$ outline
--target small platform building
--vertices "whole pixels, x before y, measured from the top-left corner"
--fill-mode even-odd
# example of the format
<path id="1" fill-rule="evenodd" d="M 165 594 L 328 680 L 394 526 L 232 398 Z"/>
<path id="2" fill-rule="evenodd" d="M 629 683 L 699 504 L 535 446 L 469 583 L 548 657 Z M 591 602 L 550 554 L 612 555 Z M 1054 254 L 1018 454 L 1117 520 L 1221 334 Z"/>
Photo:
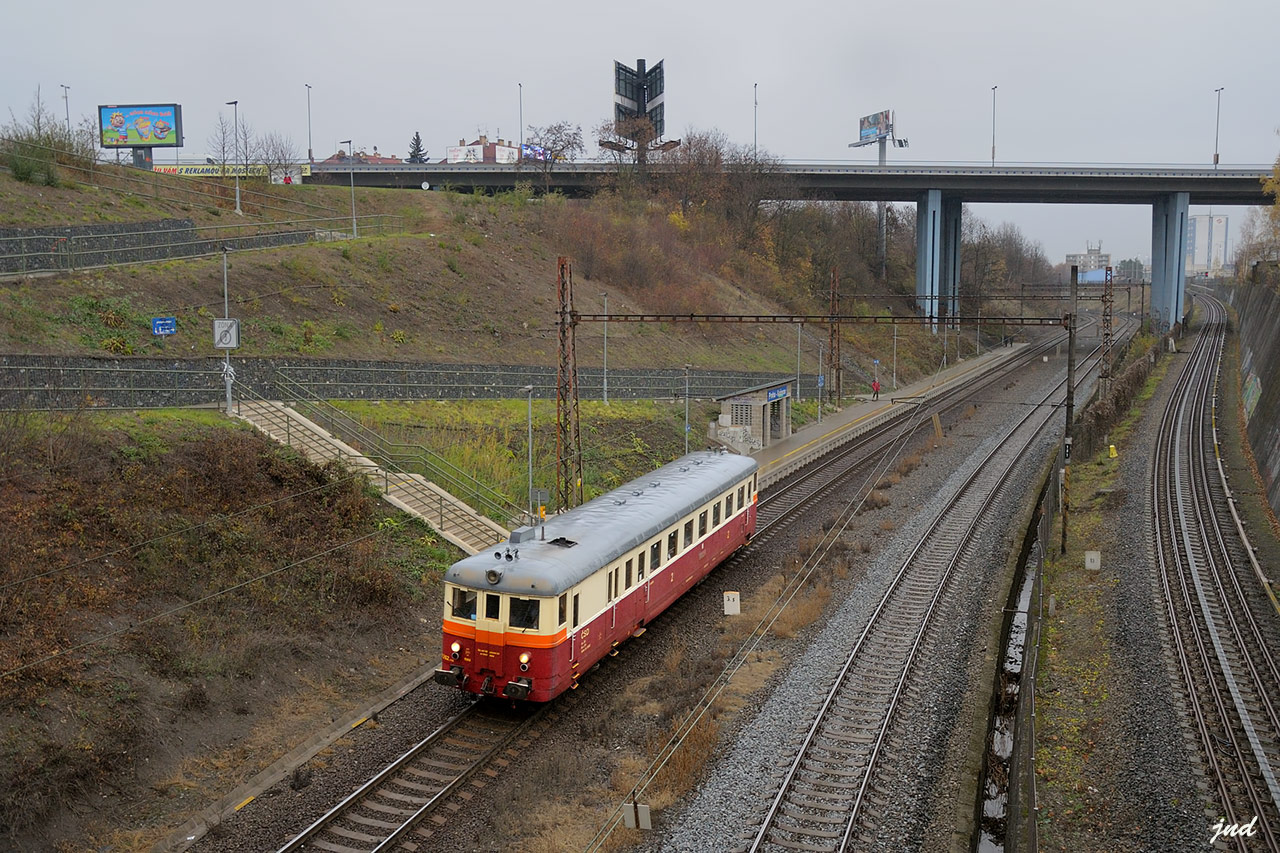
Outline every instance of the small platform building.
<path id="1" fill-rule="evenodd" d="M 788 438 L 792 433 L 792 422 L 790 380 L 780 380 L 749 388 L 714 399 L 722 405 L 719 417 L 713 428 L 713 438 L 741 453 L 748 454 L 769 446 L 774 442 Z"/>

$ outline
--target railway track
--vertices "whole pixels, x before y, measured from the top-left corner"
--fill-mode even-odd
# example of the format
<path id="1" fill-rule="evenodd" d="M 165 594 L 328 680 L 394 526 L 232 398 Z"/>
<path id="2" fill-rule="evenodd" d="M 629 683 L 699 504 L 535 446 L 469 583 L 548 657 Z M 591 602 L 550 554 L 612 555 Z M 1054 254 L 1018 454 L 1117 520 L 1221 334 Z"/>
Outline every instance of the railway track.
<path id="1" fill-rule="evenodd" d="M 432 849 L 426 845 L 436 824 L 446 819 L 438 816 L 439 807 L 467 787 L 482 787 L 489 776 L 496 775 L 501 766 L 553 719 L 551 706 L 512 708 L 501 703 L 482 700 L 469 706 L 363 785 L 278 851 L 324 850 L 333 853 L 369 853 L 375 851 Z"/>
<path id="2" fill-rule="evenodd" d="M 1225 312 L 1218 301 L 1202 297 L 1199 302 L 1205 309 L 1205 323 L 1163 413 L 1152 472 L 1155 509 L 1153 519 L 1157 564 L 1179 673 L 1188 695 L 1191 715 L 1220 815 L 1227 825 L 1253 823 L 1265 849 L 1280 849 L 1280 786 L 1275 775 L 1280 768 L 1280 672 L 1247 591 L 1256 587 L 1250 547 L 1229 513 L 1231 499 L 1219 458 L 1215 414 L 1217 378 L 1225 334 Z M 1234 843 L 1244 850 L 1243 838 Z"/>
<path id="3" fill-rule="evenodd" d="M 440 808 L 454 797 L 465 795 L 466 786 L 482 784 L 552 723 L 573 702 L 572 694 L 520 716 L 498 703 L 474 703 L 341 802 L 278 851 L 324 850 L 333 853 L 367 853 L 394 850 L 426 850 L 433 828 L 446 820 Z M 762 544 L 801 510 L 835 486 L 856 466 L 901 435 L 900 418 L 842 446 L 803 473 L 790 478 L 761 503 L 761 519 L 754 545 Z M 1061 342 L 1062 336 L 1054 336 L 1005 367 L 931 401 L 927 413 L 944 412 L 977 390 L 1001 380 Z"/>
<path id="4" fill-rule="evenodd" d="M 868 460 L 878 459 L 886 449 L 926 423 L 930 416 L 944 413 L 971 398 L 973 394 L 1007 379 L 1062 343 L 1067 336 L 1059 334 L 1028 347 L 1019 357 L 986 374 L 935 397 L 926 404 L 872 429 L 852 441 L 846 442 L 773 487 L 760 501 L 757 511 L 757 529 L 752 541 L 755 546 L 766 543 L 784 529 L 800 510 L 841 484 Z"/>
<path id="5" fill-rule="evenodd" d="M 1001 492 L 1010 472 L 1048 423 L 1055 409 L 1043 406 L 1061 391 L 1064 381 L 1012 426 L 927 528 L 882 597 L 804 735 L 789 766 L 781 774 L 777 792 L 750 841 L 738 850 L 754 852 L 767 850 L 844 851 L 868 842 L 875 831 L 868 814 L 877 763 L 884 757 L 893 721 L 949 584 L 958 566 L 979 558 L 980 543 L 990 521 L 988 510 Z M 1097 359 L 1097 350 L 1085 362 Z"/>

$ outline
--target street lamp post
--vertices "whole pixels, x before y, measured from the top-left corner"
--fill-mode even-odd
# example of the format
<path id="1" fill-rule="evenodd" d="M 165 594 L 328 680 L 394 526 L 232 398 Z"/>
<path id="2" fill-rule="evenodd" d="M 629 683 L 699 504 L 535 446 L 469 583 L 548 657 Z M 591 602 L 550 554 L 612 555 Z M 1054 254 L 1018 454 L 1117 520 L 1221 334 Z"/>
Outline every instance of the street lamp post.
<path id="1" fill-rule="evenodd" d="M 225 103 L 233 106 L 233 114 L 234 118 L 233 131 L 234 158 L 238 161 L 239 157 L 238 109 L 238 100 L 234 100 Z M 242 215 L 239 173 L 238 166 L 235 172 L 235 214 Z"/>
<path id="2" fill-rule="evenodd" d="M 66 111 L 66 123 L 68 135 L 68 141 L 70 141 L 71 129 L 69 114 L 69 91 L 71 87 L 65 84 L 59 84 L 64 91 L 64 100 Z"/>
<path id="3" fill-rule="evenodd" d="M 314 163 L 312 139 L 311 97 L 312 84 L 304 84 L 306 88 L 307 92 L 308 128 L 308 158 L 309 162 Z"/>
<path id="4" fill-rule="evenodd" d="M 820 424 L 822 419 L 824 375 L 823 370 L 823 354 L 824 344 L 820 339 L 818 346 L 817 380 L 818 384 L 816 397 L 818 406 L 817 422 Z"/>
<path id="5" fill-rule="evenodd" d="M 996 149 L 996 91 L 998 86 L 991 86 L 992 98 L 992 137 L 991 160 L 991 164 L 994 168 L 995 163 Z"/>
<path id="6" fill-rule="evenodd" d="M 754 107 L 753 118 L 753 161 L 758 161 L 758 83 L 753 83 L 753 103 Z"/>
<path id="7" fill-rule="evenodd" d="M 689 417 L 689 384 L 691 364 L 687 363 L 684 365 L 685 373 L 685 425 L 684 429 L 685 435 L 685 453 L 689 453 L 689 434 L 690 430 Z"/>
<path id="8" fill-rule="evenodd" d="M 520 389 L 522 393 L 527 394 L 527 423 L 528 427 L 527 438 L 528 480 L 528 508 L 531 527 L 537 519 L 534 513 L 532 480 L 533 464 L 532 423 L 532 399 L 534 386 L 530 384 Z"/>
<path id="9" fill-rule="evenodd" d="M 519 123 L 519 152 L 517 158 L 517 163 L 521 163 L 523 156 L 523 91 L 522 82 L 518 82 L 519 108 L 518 107 Z"/>
<path id="10" fill-rule="evenodd" d="M 607 353 L 608 306 L 608 295 L 605 291 L 602 295 L 604 300 L 604 312 L 605 316 L 604 325 L 603 354 L 603 399 L 605 406 L 609 403 L 608 394 Z"/>
<path id="11" fill-rule="evenodd" d="M 801 350 L 802 324 L 797 324 L 797 353 L 796 386 L 796 397 L 798 401 L 801 397 Z"/>
<path id="12" fill-rule="evenodd" d="M 344 144 L 348 146 L 348 157 L 349 161 L 351 209 L 353 234 L 353 239 L 358 237 L 356 214 L 354 191 L 354 155 L 353 140 L 349 139 L 339 143 Z"/>
<path id="13" fill-rule="evenodd" d="M 1215 170 L 1218 168 L 1219 160 L 1219 150 L 1218 146 L 1219 140 L 1219 127 L 1220 117 L 1221 93 L 1225 87 L 1220 87 L 1215 90 L 1217 97 L 1217 109 L 1215 121 L 1215 148 L 1213 162 Z"/>
<path id="14" fill-rule="evenodd" d="M 226 348 L 224 352 L 225 359 L 223 372 L 224 378 L 226 401 L 226 413 L 228 417 L 233 415 L 232 385 L 233 373 L 230 361 L 230 349 Z M 224 320 L 229 318 L 228 271 L 228 259 L 229 247 L 223 245 L 223 265 L 224 303 Z"/>
<path id="15" fill-rule="evenodd" d="M 892 375 L 893 387 L 895 391 L 898 389 L 896 376 L 897 348 L 897 324 L 893 323 L 893 373 Z"/>

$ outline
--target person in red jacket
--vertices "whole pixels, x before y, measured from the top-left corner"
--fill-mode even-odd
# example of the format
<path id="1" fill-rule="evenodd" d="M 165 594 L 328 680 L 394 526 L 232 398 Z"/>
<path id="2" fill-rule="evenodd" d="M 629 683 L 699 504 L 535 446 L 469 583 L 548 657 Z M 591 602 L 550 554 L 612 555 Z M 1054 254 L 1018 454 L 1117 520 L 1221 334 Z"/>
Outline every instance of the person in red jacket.
<path id="1" fill-rule="evenodd" d="M 873 400 L 878 400 L 879 393 L 881 387 L 878 379 L 874 379 L 871 386 L 873 393 Z"/>

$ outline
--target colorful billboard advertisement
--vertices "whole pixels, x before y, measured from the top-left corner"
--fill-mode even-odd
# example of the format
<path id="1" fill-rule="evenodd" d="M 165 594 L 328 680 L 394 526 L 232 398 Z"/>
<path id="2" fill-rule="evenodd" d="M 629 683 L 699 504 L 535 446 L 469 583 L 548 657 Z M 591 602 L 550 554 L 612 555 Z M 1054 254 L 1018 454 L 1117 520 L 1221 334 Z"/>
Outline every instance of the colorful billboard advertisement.
<path id="1" fill-rule="evenodd" d="M 153 104 L 149 105 L 99 105 L 100 145 L 104 148 L 127 148 L 181 147 L 183 143 L 182 133 L 181 106 L 177 104 Z"/>
<path id="2" fill-rule="evenodd" d="M 892 114 L 891 110 L 885 110 L 859 119 L 859 144 L 866 144 L 877 141 L 890 135 L 893 129 Z"/>

